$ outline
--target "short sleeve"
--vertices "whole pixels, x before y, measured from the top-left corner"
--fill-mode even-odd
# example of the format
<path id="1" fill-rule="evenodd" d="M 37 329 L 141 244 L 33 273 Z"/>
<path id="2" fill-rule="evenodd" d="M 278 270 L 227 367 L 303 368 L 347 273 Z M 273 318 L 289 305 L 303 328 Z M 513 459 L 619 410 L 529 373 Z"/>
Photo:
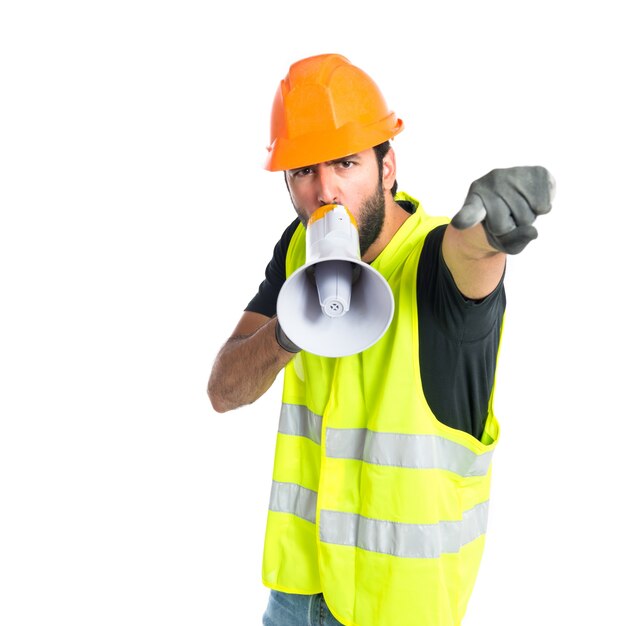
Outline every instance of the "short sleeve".
<path id="1" fill-rule="evenodd" d="M 450 426 L 473 434 L 477 439 L 481 437 L 495 378 L 495 372 L 501 327 L 506 302 L 503 279 L 490 295 L 479 301 L 469 300 L 462 295 L 444 261 L 441 249 L 445 226 L 439 226 L 427 236 L 419 263 L 417 281 L 420 368 L 423 388 L 428 403 L 438 420 Z"/>
<path id="2" fill-rule="evenodd" d="M 283 233 L 280 239 L 275 246 L 272 258 L 268 264 L 265 271 L 265 278 L 260 284 L 257 294 L 253 297 L 245 308 L 245 311 L 255 312 L 272 318 L 276 313 L 276 305 L 279 292 L 286 279 L 286 256 L 290 241 L 299 223 L 299 219 L 295 219 L 287 228 Z"/>

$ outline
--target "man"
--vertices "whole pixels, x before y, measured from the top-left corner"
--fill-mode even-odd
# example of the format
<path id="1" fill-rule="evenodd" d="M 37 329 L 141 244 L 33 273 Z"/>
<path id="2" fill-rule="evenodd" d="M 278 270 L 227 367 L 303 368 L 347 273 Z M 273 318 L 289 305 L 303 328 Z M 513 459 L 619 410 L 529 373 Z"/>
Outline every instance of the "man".
<path id="1" fill-rule="evenodd" d="M 297 215 L 276 246 L 262 284 L 215 360 L 207 390 L 215 411 L 224 412 L 255 401 L 271 386 L 277 374 L 285 367 L 283 398 L 264 550 L 263 581 L 272 590 L 264 621 L 265 625 L 343 624 L 355 626 L 455 626 L 461 622 L 477 573 L 485 538 L 492 452 L 498 440 L 498 424 L 492 410 L 495 369 L 505 303 L 503 280 L 507 253 L 519 253 L 537 234 L 533 224 L 537 215 L 550 211 L 553 180 L 542 166 L 494 170 L 471 185 L 464 207 L 452 220 L 427 216 L 416 199 L 397 191 L 395 153 L 388 142 L 404 128 L 370 77 L 339 54 L 310 57 L 293 64 L 277 91 L 273 107 L 267 170 L 282 171 Z M 359 354 L 338 358 L 321 357 L 302 350 L 286 335 L 275 315 L 277 296 L 286 278 L 305 262 L 305 226 L 316 209 L 333 203 L 347 207 L 357 222 L 362 258 L 385 277 L 394 295 L 395 311 L 390 327 L 380 340 Z"/>

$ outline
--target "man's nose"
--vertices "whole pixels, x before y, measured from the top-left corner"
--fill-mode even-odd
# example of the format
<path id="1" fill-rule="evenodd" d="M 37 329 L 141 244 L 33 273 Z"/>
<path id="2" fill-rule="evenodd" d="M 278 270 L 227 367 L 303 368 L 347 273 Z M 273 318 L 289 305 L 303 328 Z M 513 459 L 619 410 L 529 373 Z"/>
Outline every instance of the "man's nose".
<path id="1" fill-rule="evenodd" d="M 321 166 L 318 170 L 318 201 L 320 206 L 328 204 L 341 204 L 341 192 L 338 183 L 337 177 L 332 168 Z"/>

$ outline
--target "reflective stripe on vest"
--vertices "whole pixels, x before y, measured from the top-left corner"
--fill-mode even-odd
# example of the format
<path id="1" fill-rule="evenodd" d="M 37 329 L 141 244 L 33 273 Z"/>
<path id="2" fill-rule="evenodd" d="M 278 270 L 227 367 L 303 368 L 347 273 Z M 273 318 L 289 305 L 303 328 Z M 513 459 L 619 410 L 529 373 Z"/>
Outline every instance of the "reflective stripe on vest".
<path id="1" fill-rule="evenodd" d="M 365 429 L 336 429 L 328 428 L 326 432 L 326 453 L 327 457 L 361 460 L 370 464 L 417 469 L 437 469 L 446 470 L 464 477 L 483 476 L 488 473 L 493 451 L 477 455 L 467 448 L 451 440 L 435 435 L 420 435 L 378 432 Z"/>
<path id="2" fill-rule="evenodd" d="M 462 521 L 443 521 L 431 524 L 413 524 L 371 519 L 355 514 L 325 510 L 320 511 L 320 540 L 326 543 L 356 547 L 369 551 L 383 553 L 404 558 L 437 558 L 443 553 L 454 553 L 486 532 L 489 502 L 486 501 L 463 513 Z M 272 511 L 292 514 L 314 524 L 316 517 L 317 493 L 296 484 L 273 481 L 269 507 Z"/>
<path id="3" fill-rule="evenodd" d="M 283 403 L 281 409 L 278 431 L 283 434 L 306 437 L 319 445 L 321 442 L 321 437 L 322 417 L 309 410 L 306 406 Z"/>
<path id="4" fill-rule="evenodd" d="M 326 453 L 327 457 L 358 460 L 377 465 L 402 467 L 416 469 L 439 469 L 449 471 L 464 477 L 487 475 L 494 450 L 481 454 L 476 454 L 467 448 L 451 440 L 435 435 L 420 435 L 378 432 L 365 429 L 341 429 L 327 428 L 326 433 Z M 303 436 L 320 445 L 321 439 L 322 417 L 310 411 L 305 405 L 283 404 L 280 417 L 279 432 L 286 435 Z"/>
<path id="5" fill-rule="evenodd" d="M 270 497 L 270 502 L 269 509 L 276 512 L 287 513 L 294 515 L 314 524 L 316 519 L 317 492 L 308 489 L 294 483 L 288 483 L 273 481 Z"/>
<path id="6" fill-rule="evenodd" d="M 373 552 L 383 553 L 398 557 L 409 558 L 437 558 L 443 553 L 456 553 L 466 544 L 474 540 L 486 532 L 488 512 L 488 500 L 463 513 L 463 519 L 458 521 L 444 521 L 433 524 L 412 524 L 370 519 L 354 514 L 324 510 L 320 512 L 320 540 L 327 543 L 356 547 Z"/>

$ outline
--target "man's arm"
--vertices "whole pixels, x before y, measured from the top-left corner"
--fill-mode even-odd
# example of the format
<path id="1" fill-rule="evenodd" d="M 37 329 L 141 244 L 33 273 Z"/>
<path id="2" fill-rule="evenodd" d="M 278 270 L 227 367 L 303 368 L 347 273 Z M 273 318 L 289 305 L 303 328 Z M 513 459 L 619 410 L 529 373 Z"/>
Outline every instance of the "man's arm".
<path id="1" fill-rule="evenodd" d="M 468 299 L 479 300 L 489 295 L 497 286 L 502 277 L 505 267 L 506 255 L 489 245 L 483 227 L 479 224 L 465 230 L 460 230 L 449 224 L 446 228 L 442 243 L 442 250 L 443 258 L 460 292 Z"/>
<path id="2" fill-rule="evenodd" d="M 529 242 L 537 237 L 537 231 L 533 224 L 537 216 L 549 212 L 555 189 L 555 182 L 549 171 L 539 165 L 495 170 L 472 183 L 463 207 L 453 218 L 445 233 L 442 245 L 443 257 L 461 293 L 471 299 L 480 299 L 489 295 L 498 284 L 504 271 L 507 254 L 518 254 Z"/>
<path id="3" fill-rule="evenodd" d="M 276 328 L 277 320 L 255 312 L 244 312 L 231 336 L 221 348 L 215 360 L 208 384 L 208 394 L 213 407 L 220 414 L 255 401 L 269 389 L 281 369 L 292 359 L 295 354 L 282 348 L 278 343 L 276 337 Z"/>

